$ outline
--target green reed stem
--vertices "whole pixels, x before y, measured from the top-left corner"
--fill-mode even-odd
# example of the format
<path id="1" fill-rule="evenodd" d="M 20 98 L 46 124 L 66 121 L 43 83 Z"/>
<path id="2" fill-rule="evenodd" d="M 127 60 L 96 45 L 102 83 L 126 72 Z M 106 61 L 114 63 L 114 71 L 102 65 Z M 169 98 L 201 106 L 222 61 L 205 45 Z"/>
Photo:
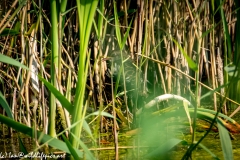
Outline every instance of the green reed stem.
<path id="1" fill-rule="evenodd" d="M 58 57 L 59 59 L 58 52 L 58 31 L 57 12 L 57 4 L 56 0 L 51 0 L 50 2 L 51 7 L 51 11 L 52 33 L 52 45 L 51 52 L 52 50 L 51 57 L 51 84 L 53 84 L 56 89 L 57 87 L 56 75 L 55 75 L 58 65 L 59 62 Z M 56 101 L 55 97 L 52 92 L 50 95 L 50 99 L 49 116 L 49 135 L 53 137 L 56 135 L 55 125 L 56 109 Z"/>
<path id="2" fill-rule="evenodd" d="M 84 97 L 86 84 L 88 69 L 89 57 L 87 61 L 86 62 L 87 54 L 87 50 L 90 33 L 93 21 L 94 14 L 98 3 L 98 0 L 82 0 L 81 2 L 77 1 L 78 14 L 80 25 L 80 47 L 79 56 L 78 75 L 78 79 L 75 96 L 74 105 L 74 109 L 72 117 L 72 124 L 81 120 L 84 119 L 85 114 L 84 109 Z M 71 131 L 74 135 L 80 139 L 81 129 L 82 131 L 82 122 L 81 124 L 73 128 Z M 78 140 L 75 139 L 72 135 L 70 138 L 70 142 L 74 148 L 78 148 L 79 144 Z"/>

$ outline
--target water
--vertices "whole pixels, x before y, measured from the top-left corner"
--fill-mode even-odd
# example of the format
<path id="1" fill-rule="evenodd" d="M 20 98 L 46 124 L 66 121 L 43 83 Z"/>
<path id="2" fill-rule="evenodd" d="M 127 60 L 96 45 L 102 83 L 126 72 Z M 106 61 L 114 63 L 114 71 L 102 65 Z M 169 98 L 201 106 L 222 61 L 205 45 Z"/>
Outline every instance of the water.
<path id="1" fill-rule="evenodd" d="M 178 138 L 187 142 L 187 145 L 183 143 L 183 144 L 180 143 L 173 148 L 172 148 L 170 152 L 163 157 L 163 155 L 156 156 L 156 159 L 170 159 L 177 160 L 181 159 L 186 152 L 188 147 L 191 142 L 192 136 L 189 131 L 189 126 L 185 125 L 178 125 L 179 118 L 172 118 L 167 121 L 162 123 L 166 126 L 160 126 L 160 129 L 159 129 L 153 125 L 156 129 L 149 128 L 148 130 L 146 127 L 144 132 L 138 132 L 139 134 L 132 135 L 130 136 L 125 133 L 127 132 L 120 131 L 118 137 L 119 155 L 119 159 L 124 160 L 144 159 L 149 160 L 154 159 L 153 157 L 147 158 L 145 156 L 155 149 L 163 144 L 168 140 L 174 137 Z M 87 144 L 97 158 L 101 160 L 115 160 L 114 143 L 114 139 L 112 133 L 105 133 L 100 136 L 101 142 L 97 149 L 91 146 L 92 143 Z M 208 135 L 201 143 L 210 150 L 214 154 L 220 159 L 224 159 L 221 147 L 219 136 L 217 132 L 213 132 L 211 131 Z M 0 140 L 0 159 L 2 154 L 9 153 L 15 154 L 20 152 L 19 145 L 19 140 L 15 132 L 14 138 L 6 138 L 1 135 Z M 199 146 L 192 152 L 192 160 L 205 160 L 214 159 L 211 155 Z M 232 144 L 233 152 L 234 159 L 240 159 L 240 145 L 239 141 L 240 137 L 240 134 L 234 134 L 235 140 L 231 140 Z M 29 152 L 33 151 L 35 147 L 34 141 L 30 140 L 32 139 L 21 134 L 20 136 L 26 148 Z M 198 127 L 197 129 L 196 140 L 198 140 L 206 133 L 206 129 Z M 198 121 L 198 123 L 202 123 L 205 125 L 204 121 Z M 157 143 L 148 143 L 153 141 Z M 238 117 L 235 119 L 239 119 Z"/>

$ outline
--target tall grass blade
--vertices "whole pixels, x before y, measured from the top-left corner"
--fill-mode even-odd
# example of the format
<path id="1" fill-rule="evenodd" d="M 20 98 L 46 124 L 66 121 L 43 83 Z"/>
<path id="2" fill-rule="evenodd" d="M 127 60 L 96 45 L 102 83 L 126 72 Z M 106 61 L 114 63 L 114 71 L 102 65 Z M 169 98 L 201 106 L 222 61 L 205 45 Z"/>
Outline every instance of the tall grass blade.
<path id="1" fill-rule="evenodd" d="M 99 115 L 111 118 L 114 118 L 112 115 L 106 112 L 101 111 L 98 111 L 94 112 L 90 114 L 87 116 L 86 117 L 86 118 L 92 115 L 98 116 Z"/>
<path id="2" fill-rule="evenodd" d="M 134 20 L 131 20 L 126 32 L 125 32 L 122 42 L 121 41 L 122 45 L 121 43 L 122 46 L 123 47 L 124 46 L 129 35 L 129 32 L 131 28 L 132 22 Z M 119 48 L 122 50 L 123 48 Z"/>
<path id="3" fill-rule="evenodd" d="M 41 143 L 45 143 L 49 145 L 50 146 L 65 152 L 70 154 L 71 153 L 68 148 L 66 144 L 63 142 L 57 139 L 43 133 L 39 131 L 36 131 L 37 133 L 37 138 L 41 137 L 40 141 Z M 12 128 L 29 136 L 33 138 L 35 138 L 33 134 L 33 132 L 35 132 L 35 130 L 11 119 L 0 114 L 0 122 L 1 122 Z M 80 151 L 76 149 L 74 149 L 78 155 L 79 157 L 83 157 L 83 153 Z"/>
<path id="4" fill-rule="evenodd" d="M 183 101 L 183 106 L 187 116 L 190 126 L 191 133 L 192 131 L 192 125 L 191 118 L 189 112 L 189 107 L 188 109 L 189 105 L 188 102 L 184 100 Z"/>
<path id="5" fill-rule="evenodd" d="M 198 145 L 205 150 L 207 152 L 216 160 L 221 160 L 213 153 L 205 146 L 201 143 Z"/>
<path id="6" fill-rule="evenodd" d="M 223 88 L 227 87 L 230 83 L 224 83 L 226 84 L 222 85 L 215 89 L 208 92 L 202 96 L 200 97 L 200 101 L 201 100 L 209 96 L 210 96 L 216 92 L 222 89 Z"/>
<path id="7" fill-rule="evenodd" d="M 9 118 L 10 117 L 12 119 L 13 119 L 13 115 L 11 109 L 6 100 L 1 91 L 0 92 L 0 104 L 3 108 L 3 110 L 4 108 Z"/>
<path id="8" fill-rule="evenodd" d="M 223 26 L 224 34 L 227 45 L 227 51 L 228 49 L 227 53 L 227 57 L 225 57 L 225 58 L 229 57 L 227 58 L 232 59 L 232 47 L 231 40 L 228 28 L 228 22 L 226 21 L 226 17 L 224 13 L 223 6 L 224 4 L 223 3 L 225 0 L 224 1 L 220 0 L 219 0 L 220 4 L 220 12 L 223 24 Z"/>
<path id="9" fill-rule="evenodd" d="M 85 114 L 84 109 L 85 111 L 84 105 L 85 91 L 87 76 L 90 53 L 89 53 L 87 58 L 87 51 L 88 43 L 89 39 L 95 12 L 98 4 L 98 0 L 80 0 L 82 1 L 77 0 L 78 15 L 80 27 L 80 45 L 79 58 L 78 75 L 78 79 L 75 96 L 74 103 L 74 109 L 72 119 L 72 124 L 84 118 Z M 81 124 L 75 127 L 71 130 L 73 134 L 74 135 L 78 137 L 78 139 L 80 138 L 81 134 L 82 126 L 82 122 Z M 77 148 L 79 144 L 76 139 L 71 136 L 70 141 L 73 146 Z"/>
<path id="10" fill-rule="evenodd" d="M 2 54 L 0 54 L 0 62 L 1 62 L 13 65 L 19 67 L 21 67 L 27 70 L 29 70 L 29 68 L 17 61 L 9 57 Z"/>
<path id="11" fill-rule="evenodd" d="M 222 149 L 224 157 L 225 160 L 233 160 L 233 153 L 231 140 L 229 134 L 227 130 L 224 126 L 222 122 L 218 119 L 217 120 L 217 124 L 219 132 L 221 144 Z"/>
<path id="12" fill-rule="evenodd" d="M 198 111 L 212 114 L 214 115 L 217 114 L 217 111 L 211 110 L 212 109 L 199 108 Z M 218 117 L 220 117 L 224 119 L 233 123 L 235 123 L 235 120 L 234 120 L 226 115 L 221 113 L 218 113 Z M 189 110 L 193 110 L 193 108 L 189 108 Z"/>
<path id="13" fill-rule="evenodd" d="M 91 130 L 88 124 L 84 118 L 83 125 L 83 127 L 85 131 L 89 134 L 89 136 L 93 139 L 92 131 Z"/>
<path id="14" fill-rule="evenodd" d="M 71 153 L 71 155 L 72 155 L 74 159 L 80 159 L 80 158 L 74 149 L 71 144 L 65 136 L 66 135 L 62 134 L 62 137 L 68 148 Z"/>
<path id="15" fill-rule="evenodd" d="M 121 50 L 122 50 L 123 46 L 122 45 L 122 38 L 120 30 L 119 21 L 117 11 L 116 3 L 114 0 L 114 11 L 115 25 L 116 34 L 117 40 Z"/>
<path id="16" fill-rule="evenodd" d="M 24 154 L 25 155 L 29 154 L 28 153 L 28 152 L 22 141 L 22 139 L 18 136 L 19 143 L 19 147 L 20 149 Z"/>
<path id="17" fill-rule="evenodd" d="M 11 36 L 14 36 L 19 34 L 20 32 L 14 29 L 5 28 L 0 35 L 1 36 L 9 36 L 7 35 Z"/>
<path id="18" fill-rule="evenodd" d="M 75 139 L 76 137 L 76 139 L 80 145 L 81 147 L 84 151 L 86 155 L 87 160 L 88 159 L 94 160 L 97 158 L 94 158 L 93 154 L 92 154 L 86 145 L 79 139 L 75 136 L 76 135 L 71 134 Z"/>
<path id="19" fill-rule="evenodd" d="M 173 41 L 178 47 L 183 55 L 186 59 L 190 68 L 195 71 L 199 70 L 198 69 L 198 67 L 196 63 L 189 57 L 185 51 L 181 46 L 175 39 L 171 37 L 171 38 Z"/>
<path id="20" fill-rule="evenodd" d="M 200 38 L 200 39 L 203 38 L 212 32 L 220 23 L 219 21 L 217 24 L 213 26 L 209 29 L 203 33 L 202 34 Z"/>
<path id="21" fill-rule="evenodd" d="M 56 75 L 57 77 L 56 71 L 58 71 L 60 65 L 59 62 L 60 59 L 58 54 L 59 52 L 59 46 L 58 27 L 58 16 L 59 12 L 57 8 L 57 1 L 55 0 L 50 0 L 51 14 L 51 37 L 52 44 L 51 49 L 51 66 L 50 70 L 51 76 L 51 85 L 52 83 L 54 87 L 57 88 L 57 80 Z M 50 93 L 50 97 L 49 116 L 49 127 L 48 125 L 49 131 L 49 135 L 54 136 L 56 135 L 55 123 L 56 113 L 56 100 L 54 95 L 52 94 L 54 93 Z"/>
<path id="22" fill-rule="evenodd" d="M 65 98 L 66 97 L 62 95 L 52 84 L 48 82 L 43 78 L 41 76 L 37 76 L 39 77 L 39 80 L 41 80 L 49 90 L 58 100 L 67 111 L 71 114 L 72 114 L 73 109 L 73 105 Z"/>

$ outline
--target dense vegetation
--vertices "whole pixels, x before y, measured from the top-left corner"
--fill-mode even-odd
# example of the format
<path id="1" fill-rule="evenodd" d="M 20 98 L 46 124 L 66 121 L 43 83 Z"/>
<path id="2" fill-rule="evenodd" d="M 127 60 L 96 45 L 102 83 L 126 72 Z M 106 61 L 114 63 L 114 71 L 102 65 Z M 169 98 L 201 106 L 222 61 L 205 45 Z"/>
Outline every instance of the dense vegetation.
<path id="1" fill-rule="evenodd" d="M 69 154 L 69 158 L 103 159 L 100 150 L 109 150 L 101 147 L 105 140 L 103 134 L 112 135 L 112 139 L 115 159 L 119 159 L 121 145 L 136 145 L 138 150 L 133 150 L 133 159 L 139 157 L 150 159 L 168 156 L 170 150 L 181 143 L 187 146 L 181 159 L 188 159 L 197 146 L 201 147 L 217 159 L 219 158 L 201 143 L 213 129 L 219 133 L 224 159 L 233 159 L 233 154 L 231 140 L 240 130 L 239 124 L 231 118 L 238 112 L 240 105 L 239 56 L 240 38 L 240 2 L 231 0 L 192 1 L 176 0 L 165 1 L 141 0 L 132 1 L 120 0 L 79 0 L 75 1 L 59 0 L 42 1 L 18 0 L 1 0 L 0 5 L 0 100 L 1 109 L 0 119 L 3 136 L 18 136 L 19 150 L 23 151 L 26 155 L 32 151 L 56 152 L 56 149 Z M 135 137 L 131 144 L 121 144 L 118 137 L 122 134 Z M 21 133 L 31 137 L 33 149 L 26 149 Z M 206 129 L 202 137 L 197 138 L 197 130 L 200 118 Z M 170 134 L 166 130 L 175 133 L 192 134 L 190 142 L 176 134 Z M 139 149 L 144 145 L 157 149 L 150 149 L 148 153 L 140 154 Z M 187 132 L 180 129 L 183 125 Z M 90 145 L 83 143 L 90 140 Z M 156 143 L 157 138 L 162 144 Z M 175 124 L 168 127 L 168 123 Z M 96 151 L 91 152 L 89 148 Z"/>

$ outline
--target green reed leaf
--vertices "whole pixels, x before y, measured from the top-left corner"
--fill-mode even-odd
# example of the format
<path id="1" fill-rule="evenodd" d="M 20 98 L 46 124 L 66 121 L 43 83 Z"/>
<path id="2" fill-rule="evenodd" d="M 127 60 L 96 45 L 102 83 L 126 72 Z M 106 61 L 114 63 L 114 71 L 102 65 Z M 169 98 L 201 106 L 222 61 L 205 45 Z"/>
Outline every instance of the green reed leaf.
<path id="1" fill-rule="evenodd" d="M 3 108 L 3 110 L 4 108 L 9 118 L 10 117 L 12 119 L 13 119 L 13 115 L 11 109 L 6 100 L 4 96 L 0 90 L 0 104 Z"/>
<path id="2" fill-rule="evenodd" d="M 233 160 L 233 156 L 232 145 L 231 140 L 229 134 L 227 130 L 223 124 L 218 118 L 217 120 L 217 124 L 219 132 L 221 144 L 222 149 L 224 157 L 225 160 Z"/>
<path id="3" fill-rule="evenodd" d="M 178 42 L 173 38 L 172 37 L 173 42 L 177 45 L 183 55 L 187 61 L 189 66 L 192 70 L 197 71 L 198 70 L 198 66 L 197 65 L 187 54 Z"/>
<path id="4" fill-rule="evenodd" d="M 21 67 L 27 70 L 28 70 L 30 69 L 21 63 L 9 57 L 2 54 L 0 54 L 0 62 L 1 62 L 13 65 L 19 67 Z"/>
<path id="5" fill-rule="evenodd" d="M 74 159 L 80 159 L 80 158 L 74 149 L 71 144 L 65 136 L 66 135 L 62 134 L 62 137 L 68 148 L 71 153 L 71 155 L 72 155 Z"/>
<path id="6" fill-rule="evenodd" d="M 205 150 L 207 152 L 216 160 L 221 160 L 213 153 L 205 146 L 201 143 L 199 143 L 199 146 Z"/>
<path id="7" fill-rule="evenodd" d="M 39 131 L 35 131 L 35 130 L 27 126 L 13 120 L 0 114 L 0 122 L 1 122 L 12 128 L 29 136 L 33 138 L 35 138 L 33 134 L 31 133 L 35 132 L 37 133 L 37 137 L 40 141 L 40 143 L 45 143 L 52 147 L 60 150 L 67 153 L 71 154 L 71 153 L 66 144 L 63 142 L 57 139 L 43 133 Z M 78 156 L 82 158 L 83 156 L 83 152 L 79 151 L 81 150 L 74 149 Z"/>
<path id="8" fill-rule="evenodd" d="M 116 3 L 114 0 L 114 10 L 115 24 L 116 35 L 118 43 L 120 47 L 121 49 L 122 47 L 122 39 L 120 29 L 118 16 L 117 11 Z"/>
<path id="9" fill-rule="evenodd" d="M 86 153 L 86 158 L 88 159 L 95 160 L 96 159 L 85 144 L 79 139 L 75 136 L 76 135 L 71 134 L 78 142 L 83 150 L 84 150 L 85 155 Z"/>
<path id="10" fill-rule="evenodd" d="M 54 93 L 54 95 L 58 100 L 64 108 L 66 108 L 67 111 L 71 114 L 72 114 L 73 106 L 58 90 L 50 83 L 40 76 L 37 77 L 39 77 L 39 81 L 40 79 L 49 90 L 53 95 Z"/>

